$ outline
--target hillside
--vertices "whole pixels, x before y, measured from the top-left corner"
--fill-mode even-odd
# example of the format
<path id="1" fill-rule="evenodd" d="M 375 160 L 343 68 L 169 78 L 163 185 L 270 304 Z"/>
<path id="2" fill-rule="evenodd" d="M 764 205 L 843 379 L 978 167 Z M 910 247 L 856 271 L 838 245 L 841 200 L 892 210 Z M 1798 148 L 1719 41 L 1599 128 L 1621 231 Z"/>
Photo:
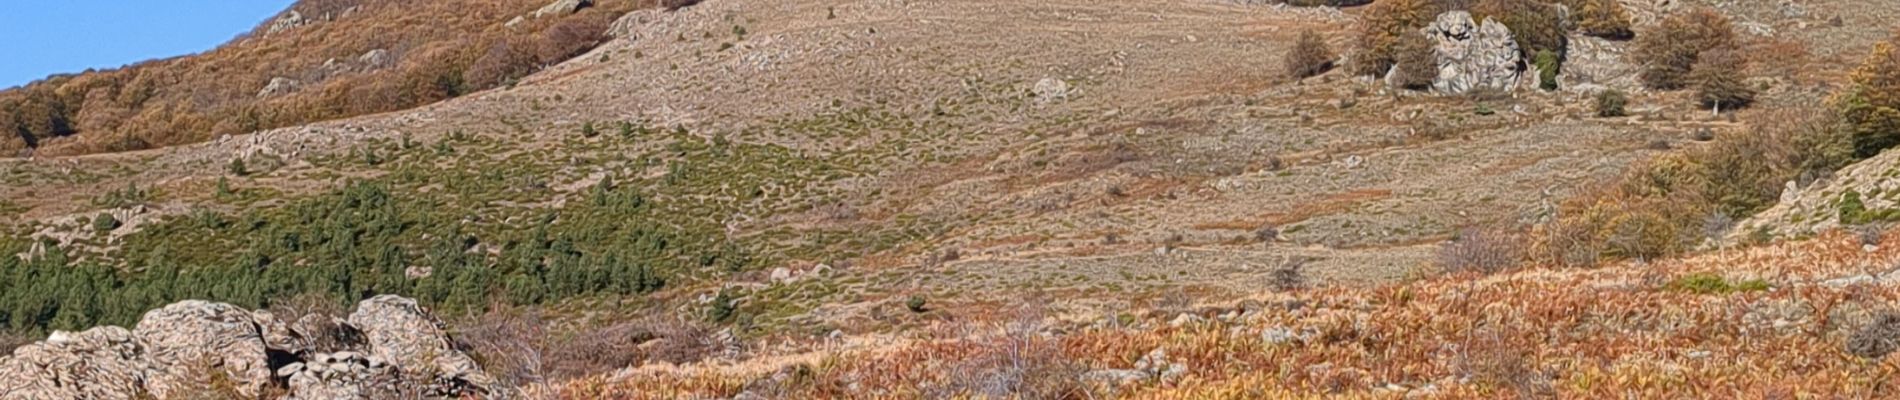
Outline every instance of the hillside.
<path id="1" fill-rule="evenodd" d="M 21 338 L 142 322 L 144 313 L 189 298 L 229 303 L 233 308 L 322 316 L 382 294 L 407 296 L 443 315 L 457 344 L 501 384 L 549 398 L 1042 398 L 1513 397 L 1885 397 L 1888 364 L 1879 328 L 1896 294 L 1881 270 L 1896 256 L 1878 226 L 1853 236 L 1786 218 L 1839 204 L 1837 185 L 1887 185 L 1893 155 L 1860 130 L 1847 154 L 1819 161 L 1816 133 L 1790 116 L 1894 104 L 1873 89 L 1900 5 L 1875 0 L 1616 2 L 1634 39 L 1554 22 L 1565 62 L 1545 91 L 1533 59 L 1485 46 L 1542 46 L 1485 18 L 1545 15 L 1514 0 L 1473 2 L 1477 19 L 1444 1 L 1380 0 L 1362 7 L 1305 7 L 1221 1 L 711 1 L 680 8 L 606 1 L 564 19 L 599 18 L 600 44 L 505 85 L 373 111 L 329 114 L 160 143 L 153 149 L 89 155 L 87 130 L 40 143 L 32 158 L 0 160 L 1 251 L 21 256 L 0 259 L 0 325 Z M 1508 58 L 1520 70 L 1428 80 L 1424 91 L 1397 87 L 1403 76 L 1361 76 L 1362 43 L 1408 4 L 1423 10 L 1414 25 L 1443 27 L 1426 58 L 1438 69 L 1448 47 Z M 1706 13 L 1731 29 L 1720 46 L 1689 53 L 1691 61 L 1743 56 L 1747 63 L 1696 62 L 1682 89 L 1655 89 L 1655 64 L 1638 59 L 1696 43 L 1644 39 Z M 1287 73 L 1301 37 L 1310 34 L 1336 53 L 1310 77 Z M 492 25 L 542 6 L 524 3 L 478 17 Z M 241 39 L 227 49 L 272 42 L 291 30 Z M 1599 105 L 1611 90 L 1625 97 L 1616 114 Z M 1778 230 L 1764 239 L 1736 240 L 1762 225 Z M 1507 86 L 1452 94 L 1436 86 Z M 1452 36 L 1461 13 L 1476 31 Z M 1869 215 L 1888 206 L 1867 190 Z M 344 18 L 292 28 L 321 31 Z M 387 2 L 388 11 L 435 8 Z M 1786 180 L 1804 188 L 1776 197 Z M 527 24 L 544 33 L 564 21 Z"/>
<path id="2" fill-rule="evenodd" d="M 654 0 L 568 1 L 564 9 L 538 0 L 476 1 L 410 1 L 302 0 L 253 31 L 207 52 L 133 64 L 122 68 L 57 75 L 0 94 L 0 155 L 67 155 L 136 150 L 199 142 L 220 136 L 408 108 L 506 84 L 545 65 L 558 63 L 605 40 L 600 33 L 612 19 L 630 9 L 657 7 Z"/>

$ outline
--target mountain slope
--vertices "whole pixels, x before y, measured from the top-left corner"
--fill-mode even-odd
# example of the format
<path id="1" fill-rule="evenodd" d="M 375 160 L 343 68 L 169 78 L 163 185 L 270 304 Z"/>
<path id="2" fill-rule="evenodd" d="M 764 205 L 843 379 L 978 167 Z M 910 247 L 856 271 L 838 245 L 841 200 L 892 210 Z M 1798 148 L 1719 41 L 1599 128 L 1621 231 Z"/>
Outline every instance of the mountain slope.
<path id="1" fill-rule="evenodd" d="M 53 76 L 0 94 L 0 155 L 33 154 L 45 156 L 133 150 L 197 142 L 218 136 L 407 108 L 507 83 L 541 66 L 556 63 L 597 44 L 607 23 L 627 10 L 655 6 L 648 0 L 603 1 L 596 7 L 540 13 L 541 0 L 477 1 L 404 1 L 304 0 L 247 34 L 205 53 L 143 62 L 116 69 Z"/>

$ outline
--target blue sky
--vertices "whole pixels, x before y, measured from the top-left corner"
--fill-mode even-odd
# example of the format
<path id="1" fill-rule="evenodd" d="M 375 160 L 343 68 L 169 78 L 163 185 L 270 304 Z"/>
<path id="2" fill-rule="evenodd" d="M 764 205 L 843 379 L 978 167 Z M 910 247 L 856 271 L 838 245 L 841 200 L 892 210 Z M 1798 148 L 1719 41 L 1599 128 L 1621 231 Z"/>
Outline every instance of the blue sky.
<path id="1" fill-rule="evenodd" d="M 254 27 L 287 7 L 292 0 L 34 0 L 9 2 L 0 11 L 0 88 L 18 86 L 56 73 L 77 72 L 90 68 L 107 69 L 145 60 L 195 53 L 211 49 Z"/>

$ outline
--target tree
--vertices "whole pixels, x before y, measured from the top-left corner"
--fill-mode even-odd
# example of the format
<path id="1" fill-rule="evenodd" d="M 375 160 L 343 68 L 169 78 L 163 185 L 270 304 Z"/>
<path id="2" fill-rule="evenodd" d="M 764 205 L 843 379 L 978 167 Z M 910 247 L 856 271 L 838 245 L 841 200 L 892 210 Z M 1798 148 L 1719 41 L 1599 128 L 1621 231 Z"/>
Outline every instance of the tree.
<path id="1" fill-rule="evenodd" d="M 1293 48 L 1289 51 L 1285 61 L 1285 70 L 1287 74 L 1297 78 L 1304 78 L 1313 76 L 1326 72 L 1333 67 L 1336 56 L 1321 36 L 1313 31 L 1309 30 L 1301 33 Z"/>
<path id="2" fill-rule="evenodd" d="M 1381 0 L 1370 6 L 1360 24 L 1356 45 L 1357 54 L 1353 57 L 1352 74 L 1364 76 L 1384 76 L 1397 62 L 1396 55 L 1402 36 L 1417 31 L 1428 25 L 1440 14 L 1449 8 L 1446 3 L 1435 0 Z"/>
<path id="3" fill-rule="evenodd" d="M 1642 63 L 1639 79 L 1649 88 L 1663 90 L 1681 89 L 1690 85 L 1689 75 L 1701 54 L 1719 48 L 1736 48 L 1735 35 L 1728 19 L 1718 12 L 1704 8 L 1680 14 L 1673 15 L 1663 20 L 1655 30 L 1637 38 L 1633 52 L 1633 60 Z"/>
<path id="4" fill-rule="evenodd" d="M 1865 61 L 1850 74 L 1851 87 L 1836 99 L 1845 127 L 1851 134 L 1855 155 L 1859 158 L 1871 157 L 1886 149 L 1900 144 L 1900 35 L 1877 44 Z"/>
<path id="5" fill-rule="evenodd" d="M 1718 110 L 1740 108 L 1749 104 L 1754 100 L 1755 92 L 1744 83 L 1741 76 L 1747 60 L 1736 51 L 1720 48 L 1703 53 L 1698 58 L 1688 79 L 1696 86 L 1699 100 L 1704 107 L 1710 107 Z"/>

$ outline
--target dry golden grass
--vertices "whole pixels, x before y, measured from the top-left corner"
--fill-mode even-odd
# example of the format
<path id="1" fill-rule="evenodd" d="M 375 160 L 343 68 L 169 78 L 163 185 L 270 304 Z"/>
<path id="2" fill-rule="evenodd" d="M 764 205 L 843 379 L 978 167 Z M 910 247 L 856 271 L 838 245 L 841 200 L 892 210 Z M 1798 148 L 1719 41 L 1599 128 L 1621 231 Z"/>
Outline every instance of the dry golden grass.
<path id="1" fill-rule="evenodd" d="M 1151 322 L 1134 328 L 1084 327 L 1044 330 L 1066 334 L 1017 335 L 1020 314 L 975 315 L 967 330 L 864 352 L 820 352 L 820 361 L 794 364 L 776 373 L 734 373 L 736 368 L 704 366 L 583 379 L 564 386 L 566 398 L 656 399 L 727 397 L 749 390 L 796 398 L 912 398 L 941 395 L 952 397 L 1210 399 L 1311 397 L 1382 398 L 1424 390 L 1435 398 L 1732 398 L 1893 397 L 1896 358 L 1860 359 L 1842 349 L 1847 338 L 1900 298 L 1900 287 L 1889 284 L 1831 285 L 1825 279 L 1862 273 L 1868 265 L 1890 266 L 1900 250 L 1863 251 L 1857 238 L 1836 234 L 1804 242 L 1706 254 L 1684 259 L 1590 270 L 1537 269 L 1488 277 L 1460 275 L 1374 288 L 1330 288 L 1256 298 L 1265 305 L 1233 321 L 1174 326 Z M 1078 374 L 1034 374 L 1047 368 L 1127 369 L 1153 349 L 1162 349 L 1189 372 L 1172 381 L 1144 380 L 1116 388 L 1079 381 Z M 963 375 L 998 356 L 1014 357 L 1020 367 L 990 366 L 988 373 L 1045 380 L 1011 382 L 1026 391 L 958 390 Z M 1282 328 L 1302 338 L 1279 343 L 1263 340 L 1263 331 Z M 1074 391 L 1030 392 L 1026 389 L 1079 385 Z"/>

